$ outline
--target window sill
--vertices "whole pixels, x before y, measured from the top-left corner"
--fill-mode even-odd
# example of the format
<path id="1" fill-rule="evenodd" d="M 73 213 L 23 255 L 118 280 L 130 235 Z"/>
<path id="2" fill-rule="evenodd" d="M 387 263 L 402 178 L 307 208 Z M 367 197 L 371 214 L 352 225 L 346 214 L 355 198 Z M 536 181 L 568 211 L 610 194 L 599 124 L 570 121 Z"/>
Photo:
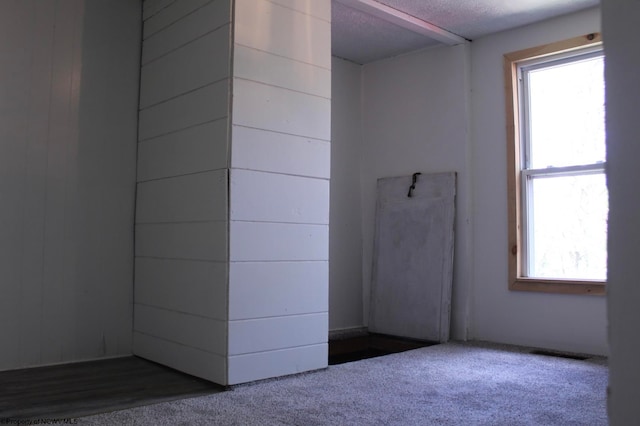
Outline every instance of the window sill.
<path id="1" fill-rule="evenodd" d="M 517 278 L 509 284 L 509 289 L 513 291 L 520 291 L 537 292 L 561 294 L 592 295 L 601 296 L 606 294 L 606 281 L 582 281 L 550 279 Z"/>

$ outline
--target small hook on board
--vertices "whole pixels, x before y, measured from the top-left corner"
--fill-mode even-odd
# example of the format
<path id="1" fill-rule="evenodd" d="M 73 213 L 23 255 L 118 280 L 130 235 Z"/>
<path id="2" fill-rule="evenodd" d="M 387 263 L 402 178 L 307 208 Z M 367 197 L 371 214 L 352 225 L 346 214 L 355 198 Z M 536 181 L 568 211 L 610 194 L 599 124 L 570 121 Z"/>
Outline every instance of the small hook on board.
<path id="1" fill-rule="evenodd" d="M 407 196 L 410 198 L 414 195 L 412 194 L 415 189 L 417 180 L 419 175 L 421 175 L 420 171 L 415 173 L 413 173 L 412 178 L 412 183 L 409 189 L 408 194 Z"/>

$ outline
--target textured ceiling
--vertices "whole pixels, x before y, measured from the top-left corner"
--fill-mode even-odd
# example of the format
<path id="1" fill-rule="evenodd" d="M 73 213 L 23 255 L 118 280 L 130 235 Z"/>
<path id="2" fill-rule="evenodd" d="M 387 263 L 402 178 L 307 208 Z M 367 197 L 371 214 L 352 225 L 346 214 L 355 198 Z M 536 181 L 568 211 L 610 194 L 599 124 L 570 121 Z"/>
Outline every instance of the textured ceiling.
<path id="1" fill-rule="evenodd" d="M 377 0 L 378 2 L 406 13 L 470 40 L 486 35 L 588 8 L 598 6 L 599 0 Z M 365 13 L 345 6 L 337 0 L 332 1 L 332 53 L 336 56 L 361 64 L 400 54 L 412 50 L 438 45 L 438 42 Z"/>
<path id="2" fill-rule="evenodd" d="M 359 11 L 354 10 L 334 1 L 332 8 L 332 55 L 361 64 L 396 55 L 413 50 L 440 44 L 437 41 Z"/>

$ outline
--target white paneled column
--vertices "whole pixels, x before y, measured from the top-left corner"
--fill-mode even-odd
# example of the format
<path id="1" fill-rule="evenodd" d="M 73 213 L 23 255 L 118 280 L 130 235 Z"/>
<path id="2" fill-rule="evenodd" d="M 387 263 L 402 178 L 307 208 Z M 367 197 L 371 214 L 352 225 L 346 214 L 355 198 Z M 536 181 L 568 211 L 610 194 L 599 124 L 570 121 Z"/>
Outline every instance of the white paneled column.
<path id="1" fill-rule="evenodd" d="M 185 0 L 181 1 L 145 0 L 143 8 L 144 23 L 140 95 L 136 222 L 134 334 L 134 354 L 221 384 L 227 383 L 228 215 L 228 143 L 230 80 L 231 0 Z"/>
<path id="2" fill-rule="evenodd" d="M 233 384 L 326 367 L 327 362 L 328 312 L 328 243 L 330 152 L 331 70 L 330 41 L 330 1 L 236 0 L 235 7 L 233 99 L 230 186 L 229 365 L 229 384 Z"/>
<path id="3" fill-rule="evenodd" d="M 146 0 L 144 4 L 144 28 L 141 78 L 136 229 L 136 274 L 134 328 L 134 351 L 139 355 L 221 384 L 235 384 L 326 367 L 328 327 L 328 250 L 331 86 L 330 29 L 330 0 Z"/>

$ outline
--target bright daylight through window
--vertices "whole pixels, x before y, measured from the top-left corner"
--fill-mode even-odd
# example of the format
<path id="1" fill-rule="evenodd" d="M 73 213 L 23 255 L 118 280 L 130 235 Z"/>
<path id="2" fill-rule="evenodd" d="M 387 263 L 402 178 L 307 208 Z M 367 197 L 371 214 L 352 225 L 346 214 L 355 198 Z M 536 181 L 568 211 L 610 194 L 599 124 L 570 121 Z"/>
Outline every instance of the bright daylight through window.
<path id="1" fill-rule="evenodd" d="M 515 289 L 578 293 L 602 293 L 606 278 L 608 197 L 605 174 L 605 111 L 604 56 L 598 35 L 593 34 L 563 42 L 505 55 L 507 77 L 511 90 L 507 115 L 511 121 L 509 126 L 510 212 L 510 288 Z"/>

